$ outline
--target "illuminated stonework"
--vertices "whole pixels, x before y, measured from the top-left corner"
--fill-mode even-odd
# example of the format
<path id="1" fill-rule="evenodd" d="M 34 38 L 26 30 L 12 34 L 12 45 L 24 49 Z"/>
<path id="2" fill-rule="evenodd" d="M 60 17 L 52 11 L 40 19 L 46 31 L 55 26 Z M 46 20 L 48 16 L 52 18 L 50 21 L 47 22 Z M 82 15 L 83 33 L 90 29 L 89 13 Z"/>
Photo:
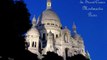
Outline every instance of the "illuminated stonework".
<path id="1" fill-rule="evenodd" d="M 47 9 L 44 11 L 43 12 L 38 18 L 37 23 L 36 20 L 35 16 L 33 17 L 32 22 L 32 26 L 30 30 L 26 33 L 26 38 L 25 36 L 26 42 L 26 49 L 33 53 L 38 55 L 38 59 L 39 57 L 41 60 L 42 56 L 42 55 L 46 55 L 48 51 L 49 52 L 53 52 L 59 55 L 60 57 L 61 55 L 64 59 L 65 60 L 66 56 L 69 56 L 69 57 L 79 54 L 81 54 L 85 56 L 87 55 L 85 51 L 84 43 L 81 37 L 76 31 L 76 26 L 73 22 L 73 29 L 72 33 L 73 31 L 72 35 L 70 31 L 67 27 L 63 28 L 62 27 L 62 26 L 60 22 L 60 20 L 56 13 L 51 9 L 51 2 L 52 1 L 48 0 L 47 5 L 48 9 Z M 67 55 L 66 54 L 67 52 Z"/>

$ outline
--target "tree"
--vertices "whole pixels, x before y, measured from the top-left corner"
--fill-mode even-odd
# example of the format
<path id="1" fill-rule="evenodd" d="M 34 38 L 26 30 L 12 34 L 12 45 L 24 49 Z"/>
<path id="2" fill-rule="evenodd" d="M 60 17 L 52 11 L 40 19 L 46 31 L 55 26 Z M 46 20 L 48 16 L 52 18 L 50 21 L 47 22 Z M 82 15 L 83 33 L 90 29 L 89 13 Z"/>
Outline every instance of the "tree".
<path id="1" fill-rule="evenodd" d="M 59 56 L 55 53 L 51 52 L 47 52 L 47 55 L 44 55 L 44 56 L 43 60 L 56 60 L 54 59 L 59 60 L 63 60 L 63 58 Z"/>
<path id="2" fill-rule="evenodd" d="M 25 4 L 23 3 L 25 2 L 20 1 L 16 1 L 18 2 L 14 3 L 13 0 L 1 0 L 0 3 L 1 4 L 0 7 L 0 14 L 1 26 L 0 24 L 1 28 L 1 36 L 2 34 L 0 42 L 0 49 L 1 47 L 0 55 L 10 57 L 12 57 L 16 59 L 18 58 L 22 58 L 22 55 L 23 57 L 25 53 L 24 44 L 24 37 L 21 36 L 30 28 L 29 20 L 30 22 L 29 18 L 30 14 L 29 14 Z"/>
<path id="3" fill-rule="evenodd" d="M 76 55 L 72 57 L 67 57 L 67 60 L 89 60 L 89 59 L 80 54 Z"/>

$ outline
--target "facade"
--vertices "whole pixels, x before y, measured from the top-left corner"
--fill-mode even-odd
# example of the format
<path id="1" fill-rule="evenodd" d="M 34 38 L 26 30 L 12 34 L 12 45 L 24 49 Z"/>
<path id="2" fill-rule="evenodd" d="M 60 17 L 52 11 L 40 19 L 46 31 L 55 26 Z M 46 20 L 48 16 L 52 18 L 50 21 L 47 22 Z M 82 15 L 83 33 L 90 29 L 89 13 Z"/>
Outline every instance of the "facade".
<path id="1" fill-rule="evenodd" d="M 44 10 L 40 16 L 39 15 L 37 22 L 35 16 L 33 17 L 32 22 L 32 26 L 28 31 L 26 34 L 25 38 L 26 40 L 26 49 L 33 53 L 38 55 L 38 58 L 41 58 L 39 59 L 43 58 L 42 55 L 46 55 L 48 51 L 49 52 L 53 52 L 64 58 L 64 60 L 66 60 L 66 56 L 70 56 L 69 57 L 79 54 L 83 54 L 82 55 L 87 57 L 87 53 L 85 51 L 84 43 L 81 36 L 77 33 L 76 28 L 75 22 L 74 24 L 73 22 L 73 26 L 72 29 L 73 29 L 72 33 L 73 31 L 72 35 L 70 31 L 67 27 L 63 28 L 62 27 L 61 22 L 60 24 L 60 20 L 56 13 L 51 9 L 51 0 L 48 0 L 47 3 L 47 7 L 45 11 Z"/>

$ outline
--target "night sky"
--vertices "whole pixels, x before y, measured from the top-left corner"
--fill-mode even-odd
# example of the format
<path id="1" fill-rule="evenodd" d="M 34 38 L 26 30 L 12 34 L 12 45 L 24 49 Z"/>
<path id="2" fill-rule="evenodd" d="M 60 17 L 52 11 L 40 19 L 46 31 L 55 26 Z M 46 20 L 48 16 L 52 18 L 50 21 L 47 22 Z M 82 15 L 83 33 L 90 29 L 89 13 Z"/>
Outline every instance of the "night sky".
<path id="1" fill-rule="evenodd" d="M 80 4 L 80 0 L 52 0 L 52 8 L 57 14 L 58 15 L 63 26 L 63 27 L 66 26 L 72 31 L 72 25 L 74 21 L 77 26 L 77 31 L 83 38 L 86 50 L 88 50 L 91 56 L 91 59 L 94 60 L 107 60 L 106 56 L 107 57 L 106 53 L 107 54 L 107 0 L 103 0 L 104 1 L 106 1 L 106 4 L 99 5 L 93 4 L 94 5 L 84 4 Z M 46 0 L 24 0 L 31 15 L 30 19 L 32 20 L 32 18 L 35 14 L 36 18 L 37 19 L 40 14 L 46 9 Z M 91 7 L 91 6 L 98 7 L 100 6 L 101 7 L 105 9 L 102 11 L 92 11 L 92 13 L 94 13 L 98 15 L 97 17 L 91 17 L 87 16 L 87 13 L 90 11 L 86 11 L 82 10 L 82 6 L 84 6 L 85 5 Z M 103 1 L 101 0 L 99 0 L 101 1 Z"/>

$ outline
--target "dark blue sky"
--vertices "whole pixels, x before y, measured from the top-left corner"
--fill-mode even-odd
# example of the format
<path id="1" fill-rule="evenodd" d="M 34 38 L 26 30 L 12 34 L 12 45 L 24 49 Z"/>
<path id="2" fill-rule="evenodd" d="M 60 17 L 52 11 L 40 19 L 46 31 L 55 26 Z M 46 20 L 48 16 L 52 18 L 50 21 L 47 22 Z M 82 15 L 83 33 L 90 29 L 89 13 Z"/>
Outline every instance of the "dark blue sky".
<path id="1" fill-rule="evenodd" d="M 52 9 L 57 13 L 60 18 L 60 20 L 63 26 L 67 26 L 71 31 L 72 29 L 72 23 L 75 22 L 77 26 L 77 30 L 79 34 L 83 37 L 85 46 L 86 48 L 86 50 L 88 50 L 91 56 L 91 59 L 94 60 L 107 60 L 106 56 L 107 57 L 106 53 L 107 55 L 107 1 L 105 0 L 102 1 L 106 1 L 106 4 L 100 5 L 92 4 L 94 5 L 85 4 L 86 5 L 92 7 L 90 6 L 99 7 L 99 6 L 105 9 L 102 11 L 91 11 L 94 13 L 98 15 L 98 17 L 88 17 L 87 14 L 89 11 L 84 11 L 83 12 L 82 7 L 84 4 L 82 4 L 78 3 L 81 1 L 77 0 L 52 0 Z M 32 19 L 32 18 L 34 15 L 35 13 L 36 19 L 37 19 L 40 14 L 46 9 L 46 0 L 24 0 L 31 15 L 30 19 Z M 103 0 L 99 0 L 101 1 Z"/>

